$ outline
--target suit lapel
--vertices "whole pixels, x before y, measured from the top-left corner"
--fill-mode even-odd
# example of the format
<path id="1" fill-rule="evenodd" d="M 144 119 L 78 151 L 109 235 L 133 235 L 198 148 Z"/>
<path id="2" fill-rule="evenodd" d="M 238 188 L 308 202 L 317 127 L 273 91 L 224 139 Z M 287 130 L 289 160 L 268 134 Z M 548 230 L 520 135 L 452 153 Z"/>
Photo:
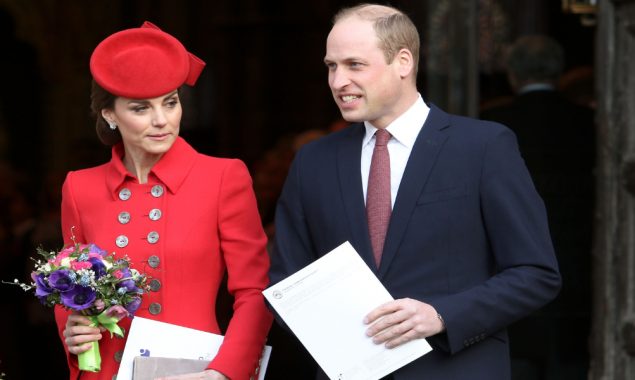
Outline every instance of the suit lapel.
<path id="1" fill-rule="evenodd" d="M 397 251 L 417 201 L 426 183 L 440 151 L 447 137 L 442 130 L 449 126 L 449 115 L 431 104 L 429 114 L 416 140 L 406 166 L 398 192 L 394 207 L 392 212 L 379 271 L 380 279 L 386 272 Z"/>
<path id="2" fill-rule="evenodd" d="M 359 123 L 350 127 L 350 132 L 340 143 L 337 150 L 337 162 L 339 182 L 344 203 L 345 212 L 351 233 L 350 242 L 370 268 L 376 268 L 372 254 L 372 250 L 370 244 L 366 214 L 361 177 L 361 167 L 360 169 L 362 143 L 365 132 L 364 125 Z"/>

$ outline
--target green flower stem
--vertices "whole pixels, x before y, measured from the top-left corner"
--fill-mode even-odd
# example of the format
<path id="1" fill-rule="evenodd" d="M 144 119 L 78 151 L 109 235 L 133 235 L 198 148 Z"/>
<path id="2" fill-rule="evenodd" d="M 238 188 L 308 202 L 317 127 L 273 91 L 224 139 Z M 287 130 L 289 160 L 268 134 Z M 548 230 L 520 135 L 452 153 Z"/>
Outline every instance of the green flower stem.
<path id="1" fill-rule="evenodd" d="M 79 369 L 83 371 L 99 372 L 101 368 L 101 359 L 98 342 L 96 341 L 91 342 L 91 347 L 89 350 L 78 355 L 78 359 Z M 87 317 L 91 320 L 91 327 L 103 326 L 109 331 L 112 337 L 113 334 L 123 338 L 124 332 L 117 324 L 119 320 L 115 317 L 109 317 L 105 311 L 100 314 L 96 316 L 91 316 Z"/>

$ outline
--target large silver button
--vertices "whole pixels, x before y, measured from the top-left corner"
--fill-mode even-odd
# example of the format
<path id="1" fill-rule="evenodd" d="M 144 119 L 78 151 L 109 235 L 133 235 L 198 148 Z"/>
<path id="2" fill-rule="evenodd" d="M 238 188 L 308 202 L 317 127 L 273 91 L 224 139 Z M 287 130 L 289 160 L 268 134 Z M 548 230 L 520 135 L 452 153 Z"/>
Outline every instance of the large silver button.
<path id="1" fill-rule="evenodd" d="M 152 209 L 149 214 L 149 218 L 154 221 L 156 221 L 160 219 L 162 215 L 162 213 L 160 209 L 155 209 L 157 208 L 153 209 Z"/>
<path id="2" fill-rule="evenodd" d="M 130 220 L 131 217 L 129 212 L 123 211 L 118 216 L 118 221 L 122 224 L 126 224 L 131 221 Z"/>
<path id="3" fill-rule="evenodd" d="M 149 286 L 151 290 L 156 292 L 157 291 L 161 288 L 161 282 L 157 279 L 153 279 L 149 282 Z"/>
<path id="4" fill-rule="evenodd" d="M 154 185 L 151 189 L 151 193 L 153 197 L 157 197 L 157 198 L 162 196 L 164 192 L 164 190 L 163 186 L 159 185 Z"/>
<path id="5" fill-rule="evenodd" d="M 122 350 L 118 350 L 120 351 L 115 352 L 114 356 L 114 360 L 118 363 L 120 363 L 122 359 L 123 355 L 123 351 Z"/>
<path id="6" fill-rule="evenodd" d="M 119 235 L 116 239 L 116 244 L 119 248 L 123 248 L 127 246 L 129 242 L 128 237 L 124 235 Z"/>
<path id="7" fill-rule="evenodd" d="M 154 256 L 150 256 L 148 260 L 149 265 L 153 268 L 157 268 L 159 266 L 160 262 L 160 258 L 158 256 L 152 255 Z"/>
<path id="8" fill-rule="evenodd" d="M 147 239 L 150 244 L 154 244 L 158 242 L 159 238 L 159 236 L 158 232 L 154 231 L 153 231 L 149 233 L 148 232 Z"/>
<path id="9" fill-rule="evenodd" d="M 149 307 L 149 311 L 151 314 L 156 315 L 160 313 L 162 308 L 161 304 L 157 303 L 152 303 Z"/>
<path id="10" fill-rule="evenodd" d="M 120 190 L 119 194 L 119 198 L 124 201 L 128 200 L 131 196 L 131 192 L 128 188 L 124 188 Z"/>

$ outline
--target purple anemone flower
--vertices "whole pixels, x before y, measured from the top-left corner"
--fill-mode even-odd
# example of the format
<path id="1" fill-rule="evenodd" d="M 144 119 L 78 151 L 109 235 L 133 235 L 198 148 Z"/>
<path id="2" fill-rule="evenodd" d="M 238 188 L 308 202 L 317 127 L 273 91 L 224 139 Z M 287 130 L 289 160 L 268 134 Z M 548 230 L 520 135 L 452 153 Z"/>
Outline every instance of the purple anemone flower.
<path id="1" fill-rule="evenodd" d="M 137 287 L 135 283 L 131 278 L 127 280 L 122 281 L 117 285 L 119 289 L 123 289 L 124 288 L 126 289 L 126 293 L 135 293 L 139 292 L 139 288 Z"/>
<path id="2" fill-rule="evenodd" d="M 88 249 L 89 249 L 89 253 L 97 253 L 101 255 L 101 256 L 105 256 L 107 255 L 107 251 L 104 250 L 94 244 L 89 244 Z"/>
<path id="3" fill-rule="evenodd" d="M 62 304 L 74 310 L 83 310 L 87 308 L 91 307 L 96 298 L 96 294 L 94 290 L 89 287 L 79 286 L 75 286 L 73 289 L 62 293 L 61 296 Z"/>
<path id="4" fill-rule="evenodd" d="M 107 270 L 102 260 L 96 257 L 92 257 L 87 260 L 92 264 L 92 269 L 95 274 L 95 278 L 98 279 L 104 275 L 107 274 Z"/>
<path id="5" fill-rule="evenodd" d="M 137 311 L 140 306 L 141 302 L 141 299 L 138 297 L 134 297 L 129 303 L 125 305 L 125 309 L 132 315 L 133 314 Z"/>
<path id="6" fill-rule="evenodd" d="M 36 285 L 36 290 L 35 295 L 40 298 L 44 298 L 54 292 L 54 289 L 50 287 L 45 278 L 44 274 L 39 274 L 34 272 L 30 275 Z"/>
<path id="7" fill-rule="evenodd" d="M 52 289 L 62 292 L 70 291 L 75 285 L 72 278 L 71 279 L 72 272 L 66 269 L 61 269 L 55 271 L 51 273 L 48 279 L 49 285 Z"/>

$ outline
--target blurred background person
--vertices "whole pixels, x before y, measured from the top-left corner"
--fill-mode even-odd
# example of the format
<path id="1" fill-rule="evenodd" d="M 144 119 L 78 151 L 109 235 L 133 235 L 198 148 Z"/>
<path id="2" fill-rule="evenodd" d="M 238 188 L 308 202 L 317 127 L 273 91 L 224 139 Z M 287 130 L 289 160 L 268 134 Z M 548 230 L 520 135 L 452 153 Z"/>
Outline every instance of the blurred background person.
<path id="1" fill-rule="evenodd" d="M 516 95 L 505 104 L 482 110 L 481 118 L 500 122 L 508 126 L 516 133 L 521 153 L 533 178 L 536 187 L 546 204 L 550 229 L 563 280 L 562 291 L 556 299 L 540 311 L 510 327 L 511 353 L 514 365 L 522 370 L 513 371 L 518 379 L 585 379 L 589 364 L 589 343 L 591 304 L 591 258 L 594 197 L 594 178 L 595 140 L 594 113 L 591 108 L 571 102 L 557 90 L 565 64 L 563 49 L 554 39 L 543 35 L 527 35 L 519 38 L 510 46 L 506 60 L 507 78 Z M 547 332 L 544 339 L 536 339 L 536 331 Z"/>

